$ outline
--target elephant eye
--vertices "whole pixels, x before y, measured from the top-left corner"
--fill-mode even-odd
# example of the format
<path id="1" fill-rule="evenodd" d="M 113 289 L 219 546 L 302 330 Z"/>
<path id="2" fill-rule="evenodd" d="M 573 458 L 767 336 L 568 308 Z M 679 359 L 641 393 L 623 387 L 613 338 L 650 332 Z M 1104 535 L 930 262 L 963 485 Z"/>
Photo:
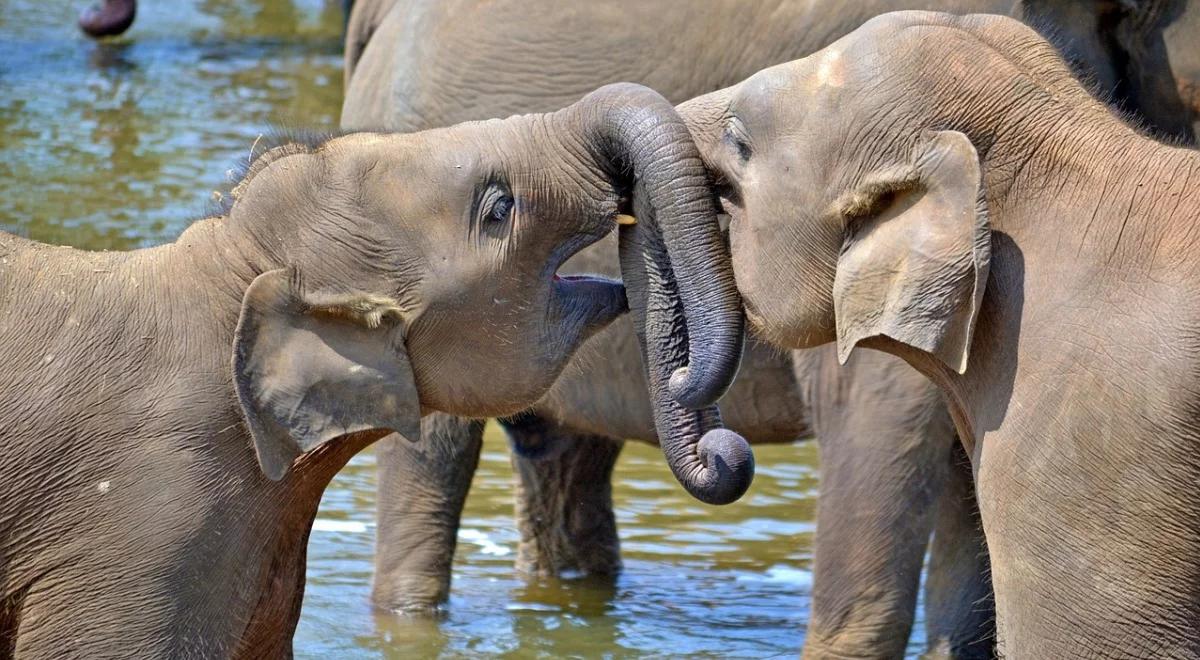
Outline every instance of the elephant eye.
<path id="1" fill-rule="evenodd" d="M 501 222 L 507 220 L 515 204 L 515 200 L 511 196 L 506 194 L 497 198 L 492 204 L 490 211 L 487 216 L 488 221 Z"/>
<path id="2" fill-rule="evenodd" d="M 487 184 L 478 198 L 478 205 L 476 211 L 476 225 L 481 229 L 498 230 L 510 220 L 516 205 L 515 199 L 507 185 L 501 182 L 493 181 Z"/>
<path id="3" fill-rule="evenodd" d="M 748 162 L 752 154 L 752 150 L 748 132 L 740 119 L 735 116 L 727 120 L 724 137 L 725 141 L 733 147 L 737 153 L 742 163 Z"/>

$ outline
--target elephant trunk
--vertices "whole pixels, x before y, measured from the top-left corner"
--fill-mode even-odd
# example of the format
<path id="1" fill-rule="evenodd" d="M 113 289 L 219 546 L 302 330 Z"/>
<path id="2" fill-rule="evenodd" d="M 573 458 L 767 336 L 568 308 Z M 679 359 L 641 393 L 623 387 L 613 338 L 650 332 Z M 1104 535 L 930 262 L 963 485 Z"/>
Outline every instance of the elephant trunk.
<path id="1" fill-rule="evenodd" d="M 720 230 L 705 170 L 685 125 L 665 98 L 642 86 L 622 84 L 605 87 L 586 98 L 580 106 L 590 113 L 589 124 L 608 161 L 619 164 L 618 179 L 635 181 L 633 195 L 637 225 L 621 227 L 622 271 L 644 356 L 659 440 L 673 473 L 693 497 L 714 505 L 736 501 L 750 485 L 754 468 L 753 454 L 743 438 L 720 427 L 721 420 L 714 402 L 726 391 L 737 372 L 744 344 L 744 319 L 728 253 Z"/>
<path id="2" fill-rule="evenodd" d="M 675 476 L 691 495 L 709 504 L 726 504 L 737 500 L 748 488 L 754 475 L 754 457 L 748 443 L 740 436 L 723 428 L 718 408 L 714 404 L 695 411 L 683 406 L 672 397 L 665 376 L 687 359 L 688 340 L 682 307 L 660 234 L 651 224 L 652 213 L 637 195 L 638 225 L 620 227 L 620 260 L 636 332 L 648 366 L 648 382 L 660 445 Z"/>
<path id="3" fill-rule="evenodd" d="M 698 409 L 713 404 L 725 393 L 736 374 L 741 357 L 744 338 L 742 307 L 725 243 L 720 230 L 703 163 L 687 129 L 669 102 L 652 90 L 642 86 L 624 83 L 606 86 L 587 96 L 580 105 L 591 117 L 586 121 L 609 161 L 625 168 L 617 177 L 637 179 L 658 222 L 666 252 L 668 273 L 677 283 L 687 327 L 689 351 L 686 363 L 670 376 L 669 388 L 673 398 L 689 408 Z"/>
<path id="4" fill-rule="evenodd" d="M 136 0 L 101 0 L 100 4 L 92 6 L 82 12 L 78 21 L 79 27 L 88 35 L 94 38 L 119 35 L 126 31 L 132 24 L 136 15 Z"/>

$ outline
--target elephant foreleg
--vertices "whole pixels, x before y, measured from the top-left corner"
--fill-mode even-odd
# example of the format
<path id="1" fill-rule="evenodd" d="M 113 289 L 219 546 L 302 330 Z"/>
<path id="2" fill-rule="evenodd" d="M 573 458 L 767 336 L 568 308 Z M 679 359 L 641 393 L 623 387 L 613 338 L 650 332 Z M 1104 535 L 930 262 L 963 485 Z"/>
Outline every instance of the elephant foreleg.
<path id="1" fill-rule="evenodd" d="M 521 537 L 517 560 L 517 570 L 540 575 L 559 575 L 567 571 L 593 575 L 610 575 L 619 572 L 621 563 L 612 499 L 611 475 L 624 442 L 600 436 L 571 433 L 539 417 L 523 416 L 505 423 L 512 444 L 516 486 L 516 516 Z"/>
<path id="2" fill-rule="evenodd" d="M 796 363 L 813 409 L 813 420 L 819 444 L 821 477 L 816 530 L 812 611 L 804 652 L 805 657 L 903 658 L 913 621 L 922 565 L 955 436 L 942 396 L 932 384 L 896 357 L 867 350 L 856 351 L 845 367 L 839 368 L 831 349 L 797 352 Z"/>
<path id="3" fill-rule="evenodd" d="M 928 657 L 965 658 L 995 658 L 995 610 L 987 549 L 980 523 L 970 464 L 960 444 L 955 443 L 945 485 L 939 501 L 925 590 L 926 631 L 929 645 Z"/>
<path id="4" fill-rule="evenodd" d="M 484 422 L 434 413 L 422 419 L 420 443 L 411 443 L 393 434 L 377 443 L 379 474 L 377 508 L 377 535 L 372 602 L 377 608 L 409 614 L 433 613 L 448 598 L 452 564 L 462 510 L 480 456 Z"/>

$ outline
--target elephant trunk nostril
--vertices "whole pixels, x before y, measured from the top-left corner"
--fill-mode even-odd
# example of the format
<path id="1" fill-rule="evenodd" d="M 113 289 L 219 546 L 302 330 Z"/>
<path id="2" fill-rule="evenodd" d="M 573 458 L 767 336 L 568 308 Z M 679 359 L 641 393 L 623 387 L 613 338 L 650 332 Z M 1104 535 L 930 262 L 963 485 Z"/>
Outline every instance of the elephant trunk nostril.
<path id="1" fill-rule="evenodd" d="M 704 470 L 713 477 L 712 481 L 721 487 L 709 490 L 706 502 L 712 504 L 727 504 L 736 501 L 747 491 L 753 480 L 755 468 L 754 455 L 747 441 L 741 436 L 727 429 L 719 428 L 708 431 L 697 444 L 697 452 Z"/>

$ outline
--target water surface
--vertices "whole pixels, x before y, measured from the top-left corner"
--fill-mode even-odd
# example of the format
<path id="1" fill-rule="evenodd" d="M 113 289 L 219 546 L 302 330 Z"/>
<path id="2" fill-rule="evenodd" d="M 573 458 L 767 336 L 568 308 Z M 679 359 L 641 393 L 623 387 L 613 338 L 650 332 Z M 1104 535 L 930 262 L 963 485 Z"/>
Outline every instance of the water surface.
<path id="1" fill-rule="evenodd" d="M 374 454 L 357 456 L 328 489 L 310 543 L 308 585 L 295 645 L 300 658 L 395 657 L 793 657 L 802 643 L 810 596 L 811 547 L 817 483 L 815 448 L 811 445 L 758 448 L 758 477 L 748 496 L 734 506 L 707 508 L 683 494 L 654 448 L 628 443 L 617 468 L 615 492 L 626 570 L 617 580 L 527 580 L 511 571 L 517 536 L 512 518 L 511 471 L 503 438 L 492 428 L 489 433 L 460 536 L 452 595 L 444 621 L 410 622 L 373 614 L 367 604 L 371 574 L 375 485 Z M 0 228 L 39 240 L 94 249 L 127 249 L 169 241 L 207 208 L 209 194 L 260 135 L 279 125 L 331 131 L 336 126 L 341 96 L 341 8 L 338 0 L 143 0 L 134 29 L 122 40 L 96 45 L 77 34 L 73 23 L 79 4 L 51 0 L 0 0 Z"/>

